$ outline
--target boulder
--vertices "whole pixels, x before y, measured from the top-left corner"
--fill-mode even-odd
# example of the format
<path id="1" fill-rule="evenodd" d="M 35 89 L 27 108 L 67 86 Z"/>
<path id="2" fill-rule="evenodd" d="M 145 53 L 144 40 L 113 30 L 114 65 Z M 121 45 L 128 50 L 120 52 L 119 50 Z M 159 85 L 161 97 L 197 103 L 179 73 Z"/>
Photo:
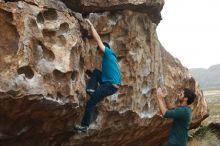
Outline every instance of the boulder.
<path id="1" fill-rule="evenodd" d="M 134 146 L 149 145 L 157 145 L 166 141 L 171 121 L 157 116 L 158 108 L 155 99 L 155 89 L 160 86 L 165 86 L 169 92 L 169 100 L 174 102 L 177 88 L 189 87 L 195 91 L 198 97 L 196 101 L 192 106 L 193 110 L 193 118 L 192 125 L 198 126 L 207 114 L 207 105 L 198 84 L 189 74 L 188 69 L 182 66 L 179 60 L 170 55 L 159 42 L 156 31 L 157 26 L 151 16 L 161 11 L 163 1 L 137 1 L 133 2 L 127 1 L 120 2 L 111 0 L 109 4 L 98 4 L 102 1 L 78 1 L 80 6 L 85 6 L 85 11 L 82 9 L 69 8 L 61 1 L 34 0 L 16 1 L 5 1 L 0 2 L 0 115 L 0 145 L 21 146 L 44 146 L 55 145 L 72 146 L 87 145 L 91 146 L 104 145 L 130 145 Z M 73 125 L 80 122 L 85 108 L 86 103 L 89 98 L 85 91 L 86 84 L 89 78 L 86 72 L 91 71 L 95 68 L 100 68 L 100 58 L 96 52 L 96 44 L 92 38 L 89 28 L 82 15 L 84 12 L 89 13 L 87 17 L 91 20 L 103 40 L 109 43 L 118 56 L 118 60 L 122 75 L 122 84 L 120 90 L 115 94 L 104 99 L 101 103 L 97 105 L 88 134 L 80 135 L 73 130 Z M 139 12 L 138 9 L 143 9 L 147 6 L 152 7 L 159 2 L 158 12 L 152 11 Z M 90 13 L 92 8 L 96 9 L 98 13 Z"/>

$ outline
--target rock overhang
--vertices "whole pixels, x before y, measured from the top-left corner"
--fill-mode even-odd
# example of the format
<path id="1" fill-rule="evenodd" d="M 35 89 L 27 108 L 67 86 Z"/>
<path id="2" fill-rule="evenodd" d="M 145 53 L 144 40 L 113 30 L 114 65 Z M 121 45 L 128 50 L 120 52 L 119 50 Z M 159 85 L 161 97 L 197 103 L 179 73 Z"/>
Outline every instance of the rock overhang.
<path id="1" fill-rule="evenodd" d="M 90 13 L 101 13 L 107 11 L 113 12 L 123 10 L 131 10 L 140 12 L 147 13 L 152 21 L 153 22 L 157 24 L 159 23 L 162 18 L 160 13 L 162 9 L 164 4 L 164 0 L 134 0 L 136 1 L 126 0 L 121 1 L 119 0 L 89 0 L 91 1 L 85 0 L 62 0 L 66 5 L 66 6 L 72 10 L 84 14 L 82 15 L 86 15 Z"/>

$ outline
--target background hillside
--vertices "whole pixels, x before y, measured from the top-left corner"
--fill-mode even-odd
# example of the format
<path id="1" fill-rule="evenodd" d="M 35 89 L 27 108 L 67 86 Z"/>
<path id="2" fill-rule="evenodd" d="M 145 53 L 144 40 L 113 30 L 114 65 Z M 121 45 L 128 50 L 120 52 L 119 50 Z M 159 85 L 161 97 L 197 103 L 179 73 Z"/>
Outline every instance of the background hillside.
<path id="1" fill-rule="evenodd" d="M 220 64 L 219 64 L 211 66 L 207 69 L 201 68 L 196 68 L 190 69 L 190 72 L 194 78 L 198 81 L 202 89 L 209 89 L 220 88 L 220 76 L 219 78 L 220 72 Z"/>

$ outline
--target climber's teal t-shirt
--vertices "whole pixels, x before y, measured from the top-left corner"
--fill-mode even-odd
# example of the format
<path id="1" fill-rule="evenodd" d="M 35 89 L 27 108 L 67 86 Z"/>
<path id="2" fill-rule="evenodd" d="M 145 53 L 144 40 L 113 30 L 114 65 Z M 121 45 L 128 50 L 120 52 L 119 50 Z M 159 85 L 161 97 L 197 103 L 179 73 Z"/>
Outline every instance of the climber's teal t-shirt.
<path id="1" fill-rule="evenodd" d="M 173 120 L 173 122 L 169 136 L 169 138 L 168 143 L 177 144 L 175 145 L 181 146 L 185 146 L 187 145 L 188 137 L 188 130 L 192 117 L 192 109 L 190 107 L 186 106 L 179 106 L 181 107 L 172 108 L 174 109 L 167 110 L 164 116 L 166 118 L 172 118 Z"/>
<path id="2" fill-rule="evenodd" d="M 103 83 L 106 82 L 110 82 L 112 84 L 121 84 L 121 75 L 117 60 L 116 55 L 112 50 L 113 49 L 111 49 L 107 47 L 105 47 L 105 51 L 102 59 L 102 74 L 101 78 Z"/>

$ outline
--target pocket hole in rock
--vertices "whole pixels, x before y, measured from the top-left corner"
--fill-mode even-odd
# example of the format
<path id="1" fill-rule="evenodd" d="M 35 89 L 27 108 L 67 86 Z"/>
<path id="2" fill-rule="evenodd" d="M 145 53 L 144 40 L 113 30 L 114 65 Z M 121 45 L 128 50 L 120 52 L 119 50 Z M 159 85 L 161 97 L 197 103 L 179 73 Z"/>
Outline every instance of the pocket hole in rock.
<path id="1" fill-rule="evenodd" d="M 56 20 L 58 17 L 56 10 L 52 9 L 49 9 L 43 12 L 44 19 L 45 18 L 47 20 Z"/>
<path id="2" fill-rule="evenodd" d="M 79 65 L 80 69 L 83 69 L 85 64 L 84 62 L 84 58 L 80 55 Z"/>
<path id="3" fill-rule="evenodd" d="M 52 37 L 56 35 L 56 32 L 51 30 L 45 29 L 43 29 L 43 36 L 46 37 Z"/>
<path id="4" fill-rule="evenodd" d="M 44 18 L 42 14 L 43 13 L 39 13 L 37 16 L 37 22 L 43 24 L 44 22 Z"/>
<path id="5" fill-rule="evenodd" d="M 56 69 L 53 71 L 53 76 L 58 80 L 63 79 L 67 76 L 64 75 L 66 74 Z"/>
<path id="6" fill-rule="evenodd" d="M 77 71 L 73 71 L 72 76 L 71 74 L 71 78 L 74 82 L 78 77 L 78 72 Z"/>
<path id="7" fill-rule="evenodd" d="M 90 78 L 92 75 L 92 71 L 90 70 L 86 70 L 85 72 Z"/>
<path id="8" fill-rule="evenodd" d="M 61 33 L 67 33 L 69 30 L 69 24 L 65 22 L 66 23 L 62 23 L 60 26 L 59 31 L 59 33 L 63 34 Z"/>
<path id="9" fill-rule="evenodd" d="M 45 41 L 47 41 L 53 44 L 55 43 L 54 35 L 55 36 L 56 36 L 56 32 L 51 30 L 45 29 L 43 29 L 43 32 L 42 32 L 45 39 Z"/>
<path id="10" fill-rule="evenodd" d="M 18 74 L 24 74 L 26 78 L 30 79 L 33 78 L 34 74 L 34 73 L 30 66 L 24 66 L 22 67 L 21 67 L 17 70 Z"/>

